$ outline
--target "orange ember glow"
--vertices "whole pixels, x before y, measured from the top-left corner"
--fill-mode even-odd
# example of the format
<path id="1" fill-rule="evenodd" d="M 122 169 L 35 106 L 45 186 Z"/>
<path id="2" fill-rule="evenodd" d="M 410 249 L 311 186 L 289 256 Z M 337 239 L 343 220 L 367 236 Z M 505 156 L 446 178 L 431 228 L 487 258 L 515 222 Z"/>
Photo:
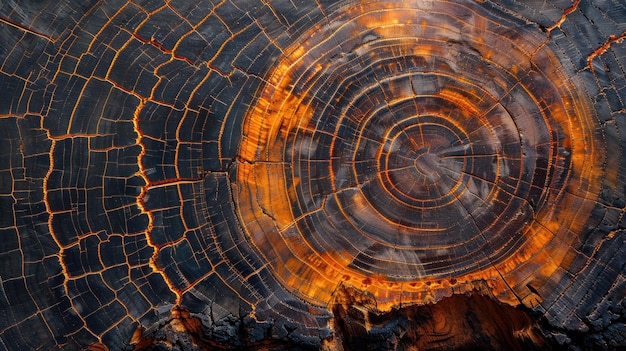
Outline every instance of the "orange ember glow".
<path id="1" fill-rule="evenodd" d="M 307 32 L 279 59 L 244 121 L 235 188 L 237 208 L 249 238 L 283 284 L 295 294 L 316 305 L 327 305 L 338 287 L 346 284 L 373 294 L 381 311 L 406 303 L 428 303 L 457 292 L 470 291 L 478 282 L 485 281 L 502 303 L 535 305 L 538 299 L 526 286 L 539 288 L 567 262 L 566 252 L 582 228 L 600 191 L 600 171 L 605 155 L 591 134 L 597 122 L 586 99 L 577 93 L 575 83 L 568 79 L 539 31 L 524 28 L 515 37 L 481 9 L 444 2 L 435 11 L 423 2 L 371 3 L 354 6 Z"/>

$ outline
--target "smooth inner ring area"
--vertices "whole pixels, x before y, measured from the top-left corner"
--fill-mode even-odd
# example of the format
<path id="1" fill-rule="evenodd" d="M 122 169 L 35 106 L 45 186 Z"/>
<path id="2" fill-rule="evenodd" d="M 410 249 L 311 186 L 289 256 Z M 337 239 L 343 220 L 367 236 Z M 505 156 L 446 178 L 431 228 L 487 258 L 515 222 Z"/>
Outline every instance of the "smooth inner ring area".
<path id="1" fill-rule="evenodd" d="M 431 122 L 425 122 L 417 117 L 412 119 L 414 123 L 403 129 L 393 128 L 396 134 L 389 137 L 388 141 L 382 143 L 378 164 L 380 176 L 387 191 L 395 194 L 403 201 L 409 205 L 414 206 L 418 204 L 425 205 L 424 201 L 440 199 L 450 193 L 452 189 L 458 187 L 465 164 L 466 155 L 463 151 L 469 146 L 467 138 L 460 130 L 454 130 L 449 127 Z M 462 152 L 457 156 L 451 156 L 450 153 L 457 153 Z"/>

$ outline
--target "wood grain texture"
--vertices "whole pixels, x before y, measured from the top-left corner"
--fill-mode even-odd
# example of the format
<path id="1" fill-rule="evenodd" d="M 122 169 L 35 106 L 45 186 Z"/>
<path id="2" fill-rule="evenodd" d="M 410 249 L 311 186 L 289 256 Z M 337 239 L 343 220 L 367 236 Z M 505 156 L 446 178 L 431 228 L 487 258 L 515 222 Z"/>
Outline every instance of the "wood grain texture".
<path id="1" fill-rule="evenodd" d="M 123 350 L 161 348 L 355 349 L 362 342 L 371 349 L 453 349 L 552 348 L 617 349 L 626 347 L 626 250 L 626 107 L 626 6 L 620 1 L 297 1 L 169 1 L 165 0 L 7 1 L 0 3 L 0 350 L 61 349 Z"/>

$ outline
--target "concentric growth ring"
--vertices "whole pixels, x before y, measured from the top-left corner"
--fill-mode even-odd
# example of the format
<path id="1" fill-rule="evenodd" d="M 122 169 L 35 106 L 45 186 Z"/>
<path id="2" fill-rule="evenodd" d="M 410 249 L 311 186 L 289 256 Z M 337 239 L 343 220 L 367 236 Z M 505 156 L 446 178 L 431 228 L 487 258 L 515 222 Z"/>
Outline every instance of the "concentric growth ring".
<path id="1" fill-rule="evenodd" d="M 277 62 L 245 120 L 236 173 L 236 202 L 248 236 L 281 282 L 298 295 L 316 304 L 327 303 L 338 284 L 350 284 L 373 293 L 382 308 L 404 301 L 422 302 L 454 285 L 462 286 L 476 280 L 488 280 L 497 293 L 508 294 L 509 277 L 523 276 L 539 256 L 551 257 L 541 264 L 548 276 L 561 259 L 555 248 L 568 243 L 581 224 L 574 217 L 588 215 L 592 204 L 576 202 L 576 210 L 568 210 L 578 197 L 566 195 L 581 190 L 591 198 L 599 192 L 592 166 L 604 158 L 589 132 L 594 122 L 574 86 L 563 74 L 555 57 L 544 44 L 545 36 L 532 29 L 515 33 L 490 18 L 490 13 L 471 5 L 455 6 L 442 2 L 375 3 L 337 10 L 325 21 L 305 32 Z M 564 188 L 577 183 L 578 190 Z M 445 5 L 446 12 L 436 10 Z"/>
<path id="2" fill-rule="evenodd" d="M 459 130 L 453 125 L 446 125 L 446 120 L 439 121 L 437 117 L 423 116 L 410 118 L 393 127 L 385 141 L 380 148 L 379 155 L 378 170 L 381 180 L 387 191 L 403 201 L 408 206 L 423 208 L 438 205 L 442 200 L 451 196 L 451 190 L 458 188 L 461 180 L 461 171 L 466 163 L 465 154 L 451 155 L 451 152 L 463 151 L 470 143 L 466 134 Z"/>

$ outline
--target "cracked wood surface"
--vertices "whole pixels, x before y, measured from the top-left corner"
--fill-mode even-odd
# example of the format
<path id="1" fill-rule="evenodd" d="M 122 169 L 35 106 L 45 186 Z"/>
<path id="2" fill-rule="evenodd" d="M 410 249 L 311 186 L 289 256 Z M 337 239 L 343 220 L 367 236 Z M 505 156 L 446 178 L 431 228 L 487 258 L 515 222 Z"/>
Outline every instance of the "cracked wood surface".
<path id="1" fill-rule="evenodd" d="M 626 346 L 625 306 L 626 151 L 625 5 L 618 1 L 380 1 L 366 2 L 316 1 L 14 1 L 0 3 L 0 349 L 134 349 L 154 346 L 210 348 L 254 347 L 268 349 L 284 347 L 347 349 L 392 330 L 405 317 L 411 337 L 439 331 L 437 324 L 455 319 L 450 306 L 465 304 L 485 328 L 484 338 L 496 337 L 500 344 L 515 335 L 519 347 L 559 344 L 601 349 Z M 504 335 L 475 310 L 480 306 L 514 316 Z M 450 349 L 477 343 L 450 335 Z M 451 325 L 448 334 L 467 333 L 467 326 Z M 523 308 L 534 320 L 530 322 L 508 306 Z M 349 290 L 352 307 L 336 303 Z M 338 327 L 338 321 L 355 320 L 355 328 Z M 420 340 L 421 349 L 443 345 Z M 464 301 L 452 295 L 481 293 Z M 410 313 L 438 315 L 414 319 Z M 433 309 L 411 307 L 435 303 Z"/>

